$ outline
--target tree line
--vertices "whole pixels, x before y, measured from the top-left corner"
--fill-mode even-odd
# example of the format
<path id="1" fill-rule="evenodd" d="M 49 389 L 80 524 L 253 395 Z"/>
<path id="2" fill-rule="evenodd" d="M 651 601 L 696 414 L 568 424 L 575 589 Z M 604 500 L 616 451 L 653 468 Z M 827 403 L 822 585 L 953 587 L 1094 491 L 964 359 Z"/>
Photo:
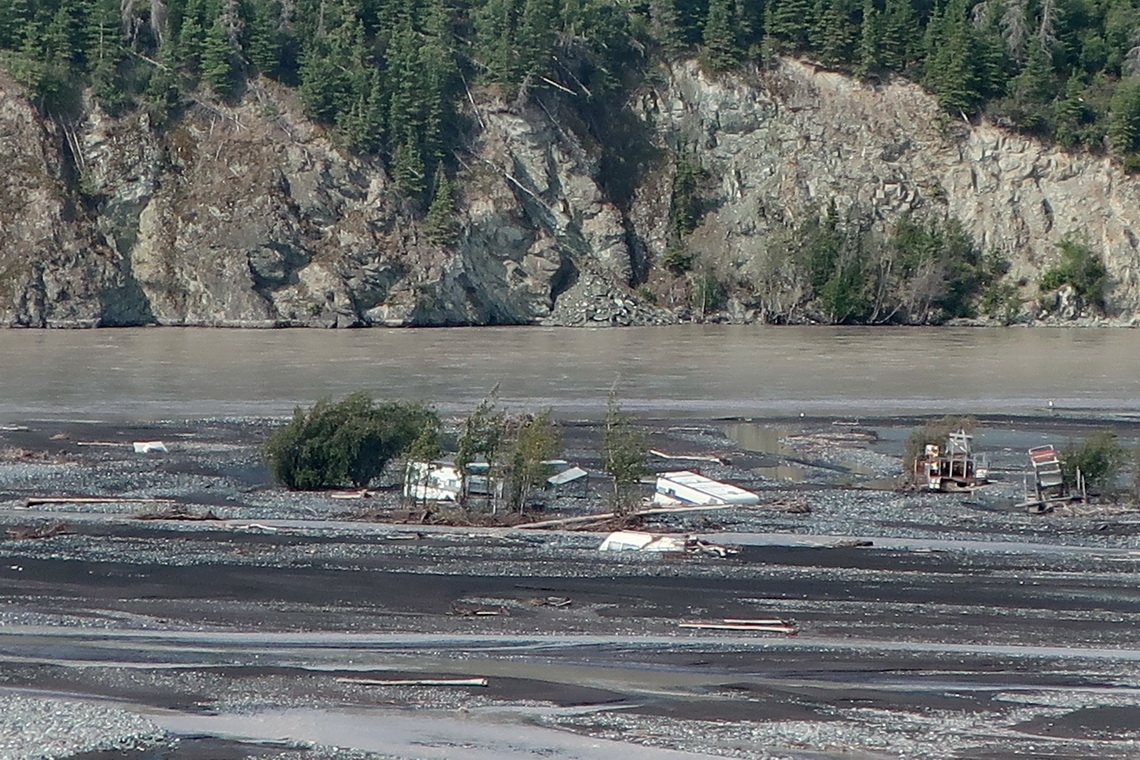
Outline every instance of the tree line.
<path id="1" fill-rule="evenodd" d="M 336 127 L 350 149 L 384 156 L 403 193 L 426 204 L 453 191 L 441 166 L 463 129 L 458 107 L 474 82 L 498 86 L 510 100 L 541 91 L 595 102 L 640 80 L 654 60 L 698 54 L 710 70 L 725 71 L 781 53 L 804 55 L 871 80 L 900 75 L 925 84 L 953 116 L 986 113 L 1002 123 L 1072 147 L 1112 151 L 1132 169 L 1140 165 L 1140 8 L 1138 0 L 0 0 L 0 46 L 5 67 L 45 102 L 61 108 L 74 98 L 76 85 L 89 84 L 106 107 L 117 110 L 142 105 L 161 113 L 177 106 L 181 95 L 204 89 L 223 99 L 237 95 L 251 76 L 263 75 L 299 88 L 309 116 Z"/>

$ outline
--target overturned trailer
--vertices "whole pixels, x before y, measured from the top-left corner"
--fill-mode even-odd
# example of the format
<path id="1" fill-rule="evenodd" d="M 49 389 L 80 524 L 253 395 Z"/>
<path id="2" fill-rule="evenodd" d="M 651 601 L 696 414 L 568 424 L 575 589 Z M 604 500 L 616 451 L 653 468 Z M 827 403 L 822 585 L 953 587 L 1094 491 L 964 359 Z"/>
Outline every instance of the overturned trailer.
<path id="1" fill-rule="evenodd" d="M 1046 445 L 1028 449 L 1028 455 L 1033 469 L 1032 473 L 1033 483 L 1030 489 L 1028 474 L 1026 480 L 1026 499 L 1018 505 L 1024 507 L 1031 512 L 1039 513 L 1052 512 L 1055 508 L 1069 504 L 1086 502 L 1088 498 L 1085 480 L 1078 467 L 1075 476 L 1075 482 L 1071 483 L 1065 476 L 1060 455 L 1053 445 Z"/>
<path id="2" fill-rule="evenodd" d="M 685 470 L 660 473 L 657 478 L 653 502 L 656 506 L 721 505 L 731 505 L 750 506 L 758 504 L 760 499 L 758 495 L 734 485 L 714 480 L 694 472 Z"/>
<path id="3" fill-rule="evenodd" d="M 918 487 L 926 490 L 944 492 L 969 492 L 989 483 L 989 471 L 984 459 L 977 458 L 972 448 L 973 437 L 962 428 L 948 435 L 945 448 L 932 444 L 926 444 L 923 455 L 915 460 L 914 481 Z"/>

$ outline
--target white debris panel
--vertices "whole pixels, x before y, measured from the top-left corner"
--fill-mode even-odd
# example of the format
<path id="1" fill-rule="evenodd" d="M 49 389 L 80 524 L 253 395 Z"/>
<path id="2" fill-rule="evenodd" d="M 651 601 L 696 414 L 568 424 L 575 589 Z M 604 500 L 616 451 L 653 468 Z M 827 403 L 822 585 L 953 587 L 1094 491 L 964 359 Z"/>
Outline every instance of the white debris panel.
<path id="1" fill-rule="evenodd" d="M 660 474 L 657 479 L 653 503 L 660 506 L 695 505 L 711 506 L 716 505 L 757 505 L 760 500 L 758 495 L 734 485 L 713 480 L 700 474 L 689 471 L 674 471 Z"/>

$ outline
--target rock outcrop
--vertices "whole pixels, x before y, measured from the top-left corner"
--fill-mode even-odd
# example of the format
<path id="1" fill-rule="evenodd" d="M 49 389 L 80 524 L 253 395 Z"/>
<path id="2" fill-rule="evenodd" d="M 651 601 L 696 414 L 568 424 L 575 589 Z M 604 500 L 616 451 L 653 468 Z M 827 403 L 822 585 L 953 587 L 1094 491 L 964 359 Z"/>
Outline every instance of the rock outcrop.
<path id="1" fill-rule="evenodd" d="M 640 93 L 633 106 L 648 152 L 620 194 L 606 173 L 606 150 L 587 130 L 542 108 L 509 109 L 486 93 L 470 116 L 474 131 L 459 155 L 458 242 L 442 248 L 427 241 L 416 211 L 396 193 L 380 160 L 352 156 L 338 147 L 334 135 L 304 118 L 294 92 L 270 82 L 256 81 L 234 107 L 198 102 L 160 130 L 141 111 L 113 119 L 94 107 L 68 126 L 41 116 L 14 82 L 0 74 L 0 324 L 35 326 L 121 325 L 318 326 L 509 324 L 623 325 L 661 324 L 702 315 L 665 269 L 673 172 L 671 151 L 683 145 L 715 180 L 715 203 L 685 243 L 709 261 L 742 271 L 764 266 L 768 240 L 829 203 L 870 209 L 884 225 L 909 212 L 956 216 L 985 248 L 999 250 L 1013 262 L 1009 277 L 1031 305 L 1038 274 L 1058 259 L 1057 241 L 1077 232 L 1103 254 L 1111 276 L 1107 310 L 1125 322 L 1140 312 L 1140 183 L 1103 158 L 1067 153 L 989 125 L 972 126 L 946 117 L 918 86 L 902 83 L 873 87 L 795 60 L 750 75 L 708 76 L 694 63 L 678 63 Z M 765 317 L 732 301 L 718 318 L 744 322 Z"/>

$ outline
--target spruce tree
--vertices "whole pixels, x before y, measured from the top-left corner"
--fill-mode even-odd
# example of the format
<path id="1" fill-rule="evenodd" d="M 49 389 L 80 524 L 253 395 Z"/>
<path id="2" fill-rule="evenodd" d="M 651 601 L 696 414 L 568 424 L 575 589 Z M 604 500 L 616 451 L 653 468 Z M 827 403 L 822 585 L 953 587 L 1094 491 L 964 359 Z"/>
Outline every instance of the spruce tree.
<path id="1" fill-rule="evenodd" d="M 409 198 L 419 198 L 424 192 L 426 185 L 426 172 L 421 148 L 415 132 L 405 129 L 399 136 L 391 157 L 391 172 L 400 193 Z"/>
<path id="2" fill-rule="evenodd" d="M 27 26 L 31 18 L 31 14 L 28 4 L 28 0 L 0 0 L 0 49 L 18 49 L 24 37 Z"/>
<path id="3" fill-rule="evenodd" d="M 677 7 L 677 0 L 650 0 L 649 6 L 650 18 L 650 32 L 667 55 L 675 55 L 682 51 L 685 45 L 679 24 L 679 15 Z"/>
<path id="4" fill-rule="evenodd" d="M 1037 37 L 1029 42 L 1025 66 L 1010 82 L 1010 114 L 1019 128 L 1031 131 L 1044 131 L 1049 125 L 1048 119 L 1052 110 L 1051 105 L 1057 93 L 1056 79 L 1052 67 L 1052 62 L 1044 46 Z"/>
<path id="5" fill-rule="evenodd" d="M 847 62 L 853 59 L 855 45 L 855 26 L 851 18 L 851 10 L 849 0 L 820 0 L 816 9 L 816 25 L 814 31 L 814 48 L 823 62 L 834 64 Z"/>
<path id="6" fill-rule="evenodd" d="M 1107 131 L 1108 138 L 1113 151 L 1119 155 L 1130 169 L 1135 161 L 1135 154 L 1140 151 L 1140 77 L 1131 77 L 1121 81 L 1117 86 L 1111 99 Z"/>
<path id="7" fill-rule="evenodd" d="M 475 47 L 476 57 L 482 65 L 485 79 L 506 86 L 509 91 L 520 82 L 519 69 L 513 40 L 517 15 L 517 0 L 488 0 L 475 12 L 473 21 L 476 34 Z"/>
<path id="8" fill-rule="evenodd" d="M 204 16 L 205 12 L 203 0 L 188 0 L 177 34 L 176 44 L 170 46 L 168 51 L 176 54 L 180 62 L 187 68 L 193 71 L 199 71 L 206 42 L 207 27 Z"/>
<path id="9" fill-rule="evenodd" d="M 234 53 L 227 30 L 219 16 L 211 26 L 206 36 L 202 50 L 201 73 L 203 81 L 218 98 L 224 99 L 230 97 L 234 90 Z"/>
<path id="10" fill-rule="evenodd" d="M 765 28 L 766 36 L 775 41 L 777 49 L 805 52 L 810 50 L 811 36 L 814 23 L 814 10 L 812 0 L 771 0 L 766 7 Z"/>
<path id="11" fill-rule="evenodd" d="M 873 0 L 864 0 L 856 72 L 859 77 L 865 78 L 878 73 L 884 66 L 882 49 L 880 44 L 881 34 L 881 18 Z"/>
<path id="12" fill-rule="evenodd" d="M 458 239 L 459 225 L 456 218 L 455 197 L 456 188 L 441 166 L 436 172 L 436 178 L 432 199 L 424 219 L 423 227 L 425 235 L 430 242 L 436 245 L 445 246 L 453 244 Z"/>
<path id="13" fill-rule="evenodd" d="M 733 14 L 734 0 L 710 0 L 708 14 L 704 28 L 704 60 L 709 67 L 716 71 L 726 71 L 736 66 L 741 58 L 741 51 L 736 40 Z"/>
<path id="14" fill-rule="evenodd" d="M 556 15 L 553 0 L 524 0 L 515 45 L 518 52 L 521 79 L 535 79 L 545 76 L 549 73 L 552 54 L 556 37 Z"/>
<path id="15" fill-rule="evenodd" d="M 903 74 L 917 57 L 920 27 L 910 0 L 886 0 L 885 9 L 881 18 L 880 29 L 880 47 L 883 65 L 890 70 Z"/>
<path id="16" fill-rule="evenodd" d="M 983 84 L 978 77 L 975 39 L 973 29 L 967 17 L 966 3 L 962 0 L 955 0 L 946 8 L 942 18 L 932 22 L 932 28 L 927 40 L 928 52 L 924 66 L 924 82 L 937 96 L 942 107 L 950 113 L 972 115 L 983 101 Z"/>
<path id="17" fill-rule="evenodd" d="M 253 0 L 246 28 L 247 39 L 245 49 L 247 58 L 259 73 L 272 77 L 277 77 L 282 52 L 283 42 L 279 33 L 280 15 L 280 8 L 274 0 Z"/>

